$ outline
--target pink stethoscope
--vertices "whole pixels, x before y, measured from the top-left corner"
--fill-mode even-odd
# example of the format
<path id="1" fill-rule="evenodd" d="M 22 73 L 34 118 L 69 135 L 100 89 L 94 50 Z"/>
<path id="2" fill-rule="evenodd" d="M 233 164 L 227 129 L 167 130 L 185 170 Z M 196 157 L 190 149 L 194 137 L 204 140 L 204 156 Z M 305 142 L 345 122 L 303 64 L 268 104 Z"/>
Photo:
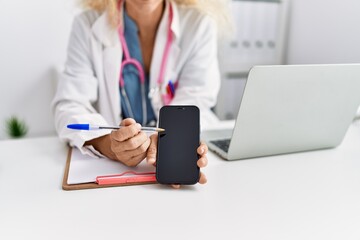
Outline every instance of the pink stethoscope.
<path id="1" fill-rule="evenodd" d="M 132 110 L 129 99 L 126 93 L 125 88 L 125 83 L 123 78 L 122 71 L 126 65 L 133 65 L 137 69 L 139 76 L 141 86 L 142 104 L 143 121 L 142 125 L 146 125 L 147 121 L 147 107 L 146 103 L 145 82 L 145 75 L 144 70 L 140 62 L 130 56 L 130 55 L 124 34 L 124 28 L 120 26 L 118 32 L 120 40 L 124 54 L 124 58 L 121 65 L 121 70 L 119 83 L 121 88 L 121 93 L 125 99 L 125 103 L 130 115 L 130 117 L 134 119 L 135 116 Z M 169 4 L 169 19 L 168 28 L 167 39 L 160 68 L 160 72 L 159 77 L 157 81 L 158 87 L 163 83 L 166 69 L 166 65 L 170 51 L 171 45 L 173 41 L 173 37 L 171 29 L 171 26 L 173 18 L 173 12 L 171 4 Z M 122 1 L 119 1 L 119 9 L 120 9 Z"/>

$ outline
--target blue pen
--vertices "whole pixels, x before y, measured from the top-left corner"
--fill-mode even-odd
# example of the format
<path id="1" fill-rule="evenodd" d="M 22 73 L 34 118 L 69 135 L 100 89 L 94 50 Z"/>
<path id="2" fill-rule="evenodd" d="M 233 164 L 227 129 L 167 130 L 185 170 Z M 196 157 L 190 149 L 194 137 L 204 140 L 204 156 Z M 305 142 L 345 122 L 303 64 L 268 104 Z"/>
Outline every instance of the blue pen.
<path id="1" fill-rule="evenodd" d="M 108 129 L 112 129 L 117 130 L 123 127 L 124 126 L 101 126 L 86 124 L 70 124 L 66 126 L 68 129 L 79 130 L 95 130 Z M 156 132 L 164 132 L 165 130 L 166 129 L 151 127 L 141 127 L 141 130 L 145 131 Z"/>

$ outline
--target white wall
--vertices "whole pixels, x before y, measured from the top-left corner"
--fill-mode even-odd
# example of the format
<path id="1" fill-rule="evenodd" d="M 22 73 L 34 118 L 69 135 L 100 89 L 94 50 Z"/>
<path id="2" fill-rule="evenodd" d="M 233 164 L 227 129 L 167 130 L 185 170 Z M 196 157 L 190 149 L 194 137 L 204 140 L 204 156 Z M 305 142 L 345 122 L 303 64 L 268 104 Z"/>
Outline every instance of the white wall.
<path id="1" fill-rule="evenodd" d="M 25 120 L 30 127 L 29 136 L 37 136 L 54 134 L 53 120 L 49 105 L 54 93 L 54 86 L 55 68 L 64 65 L 68 36 L 73 17 L 76 12 L 75 5 L 76 0 L 24 0 L 10 1 L 0 0 L 0 112 L 0 139 L 5 138 L 4 123 L 5 119 L 14 114 Z"/>
<path id="2" fill-rule="evenodd" d="M 291 13 L 291 18 L 289 32 L 289 42 L 288 46 L 287 63 L 292 64 L 327 63 L 360 63 L 360 0 L 292 0 Z"/>

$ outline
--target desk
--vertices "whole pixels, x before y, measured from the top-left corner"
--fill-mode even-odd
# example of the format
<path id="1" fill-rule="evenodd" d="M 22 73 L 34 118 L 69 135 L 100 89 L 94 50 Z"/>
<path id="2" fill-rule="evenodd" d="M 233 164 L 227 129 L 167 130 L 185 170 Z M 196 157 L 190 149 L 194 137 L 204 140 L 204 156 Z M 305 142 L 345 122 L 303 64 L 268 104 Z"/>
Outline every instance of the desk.
<path id="1" fill-rule="evenodd" d="M 160 185 L 150 185 L 74 191 L 68 192 L 61 190 L 61 185 L 67 150 L 66 146 L 55 137 L 4 141 L 0 142 L 0 239 L 57 239 L 61 240 L 70 239 L 207 239 L 287 239 L 317 239 L 360 239 L 360 123 L 355 123 L 351 127 L 342 145 L 335 149 L 230 162 L 219 159 L 213 153 L 209 154 L 210 164 L 205 170 L 209 180 L 208 184 L 204 186 L 198 185 L 176 190 Z"/>

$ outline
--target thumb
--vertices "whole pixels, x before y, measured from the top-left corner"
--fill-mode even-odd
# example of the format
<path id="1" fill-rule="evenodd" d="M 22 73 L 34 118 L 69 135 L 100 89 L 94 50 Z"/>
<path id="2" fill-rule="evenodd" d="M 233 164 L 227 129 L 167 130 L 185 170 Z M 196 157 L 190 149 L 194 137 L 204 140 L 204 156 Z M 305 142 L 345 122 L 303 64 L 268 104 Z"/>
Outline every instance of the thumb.
<path id="1" fill-rule="evenodd" d="M 150 164 L 155 164 L 156 160 L 157 150 L 157 146 L 158 134 L 154 134 L 150 136 L 150 138 L 151 142 L 147 152 L 147 162 Z"/>

